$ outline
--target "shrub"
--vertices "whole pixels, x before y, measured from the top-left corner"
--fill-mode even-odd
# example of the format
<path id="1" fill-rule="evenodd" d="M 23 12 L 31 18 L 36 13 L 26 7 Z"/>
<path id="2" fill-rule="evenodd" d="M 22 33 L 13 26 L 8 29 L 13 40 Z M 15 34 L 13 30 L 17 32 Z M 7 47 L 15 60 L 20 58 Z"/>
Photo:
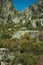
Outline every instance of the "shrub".
<path id="1" fill-rule="evenodd" d="M 43 54 L 43 42 L 39 42 L 32 44 L 31 50 L 32 50 L 35 55 L 38 55 Z"/>
<path id="2" fill-rule="evenodd" d="M 40 65 L 40 63 L 38 59 L 35 55 L 30 55 L 26 53 L 21 54 L 20 56 L 16 56 L 13 61 L 14 64 L 18 64 L 21 63 L 23 65 Z"/>

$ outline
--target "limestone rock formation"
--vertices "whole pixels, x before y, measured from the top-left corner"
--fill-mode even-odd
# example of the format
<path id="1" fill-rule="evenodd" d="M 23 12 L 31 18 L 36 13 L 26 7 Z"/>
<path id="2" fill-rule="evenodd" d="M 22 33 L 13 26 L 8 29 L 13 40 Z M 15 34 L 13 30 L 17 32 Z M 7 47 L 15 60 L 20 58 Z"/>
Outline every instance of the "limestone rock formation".
<path id="1" fill-rule="evenodd" d="M 39 27 L 41 26 L 39 25 L 43 26 L 43 0 L 38 0 L 40 1 L 35 4 L 31 6 L 30 7 L 30 8 L 25 9 L 23 12 L 24 15 L 26 16 L 27 20 L 31 21 L 32 24 L 34 28 Z"/>
<path id="2" fill-rule="evenodd" d="M 38 28 L 42 29 L 40 28 L 43 28 L 43 0 L 38 0 L 40 1 L 36 3 L 28 8 L 21 12 L 17 10 L 16 9 L 13 5 L 12 0 L 0 0 L 1 5 L 0 8 L 0 25 L 4 24 L 3 25 L 9 24 L 7 25 L 13 26 L 17 29 L 19 29 L 19 30 L 23 28 L 30 29 L 34 28 L 34 29 Z"/>

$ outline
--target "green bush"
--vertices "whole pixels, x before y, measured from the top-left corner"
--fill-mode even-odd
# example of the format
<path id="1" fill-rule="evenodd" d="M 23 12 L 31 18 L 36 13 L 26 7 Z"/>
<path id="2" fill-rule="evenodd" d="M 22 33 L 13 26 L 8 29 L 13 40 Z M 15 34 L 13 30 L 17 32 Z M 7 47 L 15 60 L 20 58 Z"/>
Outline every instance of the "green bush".
<path id="1" fill-rule="evenodd" d="M 27 52 L 31 51 L 31 46 L 32 46 L 30 41 L 29 41 L 25 39 L 25 40 L 22 41 L 21 48 L 21 53 L 26 52 Z"/>
<path id="2" fill-rule="evenodd" d="M 20 56 L 16 56 L 13 61 L 13 64 L 17 64 L 21 63 L 23 65 L 40 65 L 39 59 L 34 55 L 30 55 L 26 53 L 21 54 Z"/>
<path id="3" fill-rule="evenodd" d="M 31 48 L 34 54 L 37 55 L 43 54 L 43 42 L 37 42 L 39 43 L 34 43 Z"/>
<path id="4" fill-rule="evenodd" d="M 8 34 L 2 34 L 1 37 L 1 39 L 10 39 L 12 37 Z"/>

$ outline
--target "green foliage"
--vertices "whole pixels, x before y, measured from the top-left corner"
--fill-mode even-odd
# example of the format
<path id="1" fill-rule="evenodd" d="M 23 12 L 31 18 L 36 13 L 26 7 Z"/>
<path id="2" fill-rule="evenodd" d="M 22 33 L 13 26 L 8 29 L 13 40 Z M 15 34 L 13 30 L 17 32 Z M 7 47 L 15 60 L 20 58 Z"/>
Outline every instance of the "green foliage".
<path id="1" fill-rule="evenodd" d="M 3 44 L 1 42 L 0 44 L 0 48 L 3 48 Z"/>
<path id="2" fill-rule="evenodd" d="M 43 54 L 43 42 L 39 42 L 41 41 L 37 42 L 33 40 L 23 40 L 21 46 L 21 51 L 22 53 L 26 52 L 30 53 L 30 52 L 36 55 L 38 55 Z"/>
<path id="3" fill-rule="evenodd" d="M 23 64 L 24 65 L 40 65 L 39 62 L 38 58 L 35 56 L 31 54 L 32 55 L 26 54 L 28 53 L 23 53 L 21 56 L 21 60 Z"/>
<path id="4" fill-rule="evenodd" d="M 34 54 L 37 55 L 43 54 L 43 42 L 39 42 L 32 44 L 32 47 L 31 48 Z"/>
<path id="5" fill-rule="evenodd" d="M 13 64 L 17 65 L 18 64 L 21 63 L 22 65 L 40 65 L 38 58 L 36 56 L 43 54 L 43 42 L 42 41 L 36 40 L 36 38 L 32 38 L 31 35 L 29 35 L 28 33 L 24 34 L 24 36 L 21 37 L 21 39 L 16 39 L 14 38 L 14 39 L 10 39 L 11 37 L 8 31 L 7 33 L 4 33 L 3 31 L 1 31 L 2 33 L 0 33 L 0 48 L 2 47 L 2 48 L 5 47 L 5 48 L 8 48 L 10 51 L 13 51 L 16 54 L 14 55 L 15 56 L 12 62 Z M 3 33 L 3 34 L 2 34 Z M 18 52 L 18 53 L 17 53 Z"/>
<path id="6" fill-rule="evenodd" d="M 28 53 L 23 53 L 23 54 L 16 56 L 14 57 L 16 58 L 14 58 L 12 63 L 14 64 L 18 64 L 21 63 L 23 65 L 40 65 L 39 59 L 34 55 L 30 54 L 32 55 L 26 54 Z"/>
<path id="7" fill-rule="evenodd" d="M 27 52 L 31 51 L 31 43 L 27 40 L 26 39 L 22 41 L 21 48 L 21 52 L 24 53 L 22 52 Z"/>
<path id="8" fill-rule="evenodd" d="M 8 34 L 2 34 L 1 37 L 1 39 L 10 39 L 12 37 Z"/>

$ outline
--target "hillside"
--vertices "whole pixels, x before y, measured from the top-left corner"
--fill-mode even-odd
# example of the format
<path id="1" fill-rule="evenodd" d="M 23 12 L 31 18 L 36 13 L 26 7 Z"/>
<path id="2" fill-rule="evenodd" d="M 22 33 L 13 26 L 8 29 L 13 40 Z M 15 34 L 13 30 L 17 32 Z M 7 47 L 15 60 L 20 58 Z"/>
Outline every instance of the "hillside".
<path id="1" fill-rule="evenodd" d="M 41 29 L 43 28 L 43 0 L 41 0 L 35 4 L 33 5 L 21 12 L 17 10 L 16 9 L 13 5 L 12 0 L 1 0 L 1 4 L 2 2 L 0 9 L 0 26 L 4 27 L 5 27 L 9 28 L 8 27 L 11 28 L 13 26 L 14 29 L 17 30 L 27 30 L 27 29 L 29 30 L 36 29 L 34 30 Z M 7 24 L 9 25 L 6 25 Z M 6 26 L 4 26 L 4 25 L 5 25 Z M 9 26 L 10 24 L 10 27 Z"/>
<path id="2" fill-rule="evenodd" d="M 0 63 L 4 63 L 8 65 L 43 65 L 43 0 L 40 0 L 36 3 L 27 8 L 23 11 L 21 12 L 17 10 L 16 9 L 14 5 L 13 4 L 12 0 L 0 0 L 0 6 L 1 4 L 0 9 Z M 0 64 L 2 65 L 4 64 Z"/>

